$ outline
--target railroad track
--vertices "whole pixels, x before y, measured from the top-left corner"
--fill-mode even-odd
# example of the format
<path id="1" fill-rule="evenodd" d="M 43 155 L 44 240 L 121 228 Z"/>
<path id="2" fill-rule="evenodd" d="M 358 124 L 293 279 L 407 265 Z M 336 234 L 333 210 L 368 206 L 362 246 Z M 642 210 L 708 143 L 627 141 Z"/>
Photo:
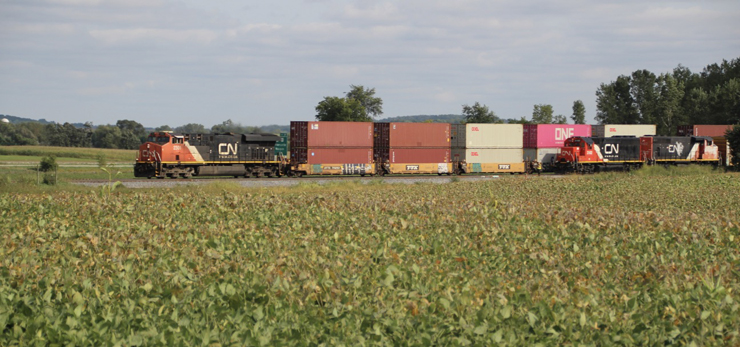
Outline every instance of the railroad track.
<path id="1" fill-rule="evenodd" d="M 450 176 L 420 175 L 405 175 L 403 176 L 369 177 L 349 176 L 338 176 L 334 177 L 320 176 L 310 176 L 299 178 L 284 177 L 280 178 L 194 178 L 184 179 L 180 178 L 174 179 L 123 179 L 113 180 L 113 182 L 120 181 L 126 188 L 168 188 L 191 185 L 205 185 L 217 182 L 235 183 L 245 187 L 291 186 L 308 183 L 315 184 L 324 184 L 354 181 L 365 184 L 376 182 L 409 184 L 420 183 L 434 183 L 438 184 L 449 183 L 453 181 L 485 181 L 498 179 L 510 175 Z M 72 183 L 87 186 L 100 186 L 110 184 L 108 179 L 81 179 L 72 181 Z M 540 177 L 548 177 L 555 178 L 555 175 L 544 175 Z M 538 177 L 531 174 L 530 177 Z"/>

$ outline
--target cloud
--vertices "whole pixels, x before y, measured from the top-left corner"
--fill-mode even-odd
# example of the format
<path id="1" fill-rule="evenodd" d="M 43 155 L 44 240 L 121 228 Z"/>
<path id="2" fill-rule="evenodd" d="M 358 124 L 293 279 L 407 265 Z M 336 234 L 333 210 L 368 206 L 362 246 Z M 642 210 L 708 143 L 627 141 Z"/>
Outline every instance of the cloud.
<path id="1" fill-rule="evenodd" d="M 639 67 L 665 73 L 680 63 L 694 70 L 723 59 L 734 59 L 740 46 L 740 4 L 733 2 L 612 1 L 598 2 L 567 0 L 561 2 L 468 0 L 454 1 L 432 0 L 379 1 L 293 0 L 266 2 L 175 0 L 7 0 L 0 3 L 0 20 L 5 24 L 0 36 L 0 103 L 17 114 L 43 114 L 43 118 L 63 117 L 61 121 L 97 112 L 111 118 L 96 123 L 114 122 L 121 114 L 174 114 L 178 117 L 161 123 L 208 122 L 202 116 L 217 106 L 220 114 L 246 124 L 285 123 L 291 119 L 311 119 L 315 105 L 324 96 L 343 94 L 351 83 L 375 87 L 388 115 L 459 112 L 460 105 L 477 101 L 489 105 L 500 117 L 513 118 L 529 114 L 533 104 L 552 103 L 556 113 L 567 113 L 574 99 L 582 99 L 593 112 L 593 95 L 599 83 L 606 83 Z M 23 102 L 29 93 L 50 102 Z M 255 115 L 279 114 L 266 120 Z M 95 104 L 95 111 L 79 109 Z"/>
<path id="2" fill-rule="evenodd" d="M 220 34 L 211 30 L 179 30 L 146 28 L 133 28 L 131 29 L 93 30 L 89 31 L 89 35 L 94 38 L 102 41 L 107 44 L 114 44 L 123 42 L 142 41 L 161 41 L 179 43 L 191 43 L 208 44 L 219 38 Z"/>

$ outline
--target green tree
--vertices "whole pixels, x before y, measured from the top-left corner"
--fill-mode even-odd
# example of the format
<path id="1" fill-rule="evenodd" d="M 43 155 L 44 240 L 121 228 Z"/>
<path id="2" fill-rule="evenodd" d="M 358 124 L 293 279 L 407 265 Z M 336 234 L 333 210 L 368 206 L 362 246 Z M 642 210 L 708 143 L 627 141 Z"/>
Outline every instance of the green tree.
<path id="1" fill-rule="evenodd" d="M 521 118 L 517 120 L 512 118 L 506 119 L 505 123 L 510 124 L 532 124 L 532 122 L 525 117 L 521 117 Z"/>
<path id="2" fill-rule="evenodd" d="M 686 114 L 682 112 L 681 105 L 681 101 L 683 98 L 684 89 L 682 84 L 678 83 L 674 77 L 670 74 L 662 74 L 658 79 L 659 96 L 656 107 L 654 118 L 657 124 L 657 135 L 674 135 L 678 125 L 685 124 L 688 120 Z"/>
<path id="3" fill-rule="evenodd" d="M 120 140 L 122 137 L 122 132 L 120 128 L 116 126 L 106 125 L 101 125 L 96 128 L 92 135 L 92 141 L 93 147 L 100 148 L 108 148 L 115 149 L 120 148 Z"/>
<path id="4" fill-rule="evenodd" d="M 145 142 L 148 134 L 146 130 L 143 125 L 135 121 L 131 120 L 118 120 L 116 124 L 122 131 L 122 133 L 130 132 L 136 137 L 140 139 L 139 144 Z M 129 148 L 127 147 L 121 147 L 124 148 Z"/>
<path id="5" fill-rule="evenodd" d="M 371 117 L 367 115 L 367 111 L 358 100 L 349 98 L 331 97 L 325 97 L 316 107 L 316 119 L 319 121 L 355 121 L 359 122 L 372 121 Z"/>
<path id="6" fill-rule="evenodd" d="M 168 125 L 162 125 L 160 126 L 155 128 L 154 131 L 157 132 L 173 131 L 173 128 Z"/>
<path id="7" fill-rule="evenodd" d="M 596 93 L 597 99 L 596 121 L 600 124 L 606 124 L 610 123 L 619 124 L 639 124 L 640 117 L 630 92 L 630 77 L 622 75 L 617 78 L 617 80 L 607 84 L 602 83 Z"/>
<path id="8" fill-rule="evenodd" d="M 575 100 L 572 107 L 573 113 L 571 119 L 573 120 L 574 124 L 585 124 L 585 108 L 584 103 L 580 100 Z"/>
<path id="9" fill-rule="evenodd" d="M 174 128 L 174 132 L 182 134 L 202 134 L 209 133 L 209 129 L 208 131 L 204 126 L 205 125 L 194 123 L 188 123 L 188 124 Z"/>
<path id="10" fill-rule="evenodd" d="M 376 118 L 378 116 L 383 114 L 382 108 L 383 102 L 381 98 L 375 96 L 375 88 L 371 88 L 367 89 L 363 86 L 350 85 L 351 90 L 345 94 L 347 99 L 353 99 L 359 101 L 360 103 L 365 109 L 367 115 L 372 118 Z"/>
<path id="11" fill-rule="evenodd" d="M 236 134 L 253 133 L 258 133 L 262 131 L 259 127 L 249 126 L 245 126 L 229 119 L 221 124 L 214 125 L 211 129 L 211 133 L 232 133 Z"/>
<path id="12" fill-rule="evenodd" d="M 553 122 L 553 109 L 551 105 L 547 104 L 538 104 L 534 106 L 532 117 L 532 123 L 537 124 L 549 124 Z"/>
<path id="13" fill-rule="evenodd" d="M 486 105 L 482 105 L 478 102 L 475 102 L 475 104 L 471 106 L 467 105 L 463 105 L 462 112 L 464 119 L 464 123 L 502 123 L 502 120 L 496 116 L 494 112 L 490 110 Z"/>
<path id="14" fill-rule="evenodd" d="M 567 124 L 567 117 L 563 115 L 558 115 L 553 117 L 553 123 L 556 124 Z"/>
<path id="15" fill-rule="evenodd" d="M 50 155 L 43 157 L 39 165 L 39 171 L 44 172 L 48 172 L 57 170 L 58 166 L 57 162 L 56 161 L 56 157 L 53 155 Z"/>
<path id="16" fill-rule="evenodd" d="M 89 147 L 91 143 L 90 139 L 92 130 L 90 124 L 86 124 L 85 128 L 78 128 L 69 123 L 65 123 L 62 125 L 54 123 L 50 123 L 45 126 L 44 133 L 44 142 L 43 144 L 52 146 L 73 147 Z"/>
<path id="17" fill-rule="evenodd" d="M 655 74 L 647 70 L 638 70 L 633 72 L 629 82 L 630 93 L 634 107 L 637 113 L 638 123 L 643 124 L 655 124 L 657 120 L 655 119 L 658 106 L 658 99 L 660 91 L 658 84 L 658 79 Z"/>

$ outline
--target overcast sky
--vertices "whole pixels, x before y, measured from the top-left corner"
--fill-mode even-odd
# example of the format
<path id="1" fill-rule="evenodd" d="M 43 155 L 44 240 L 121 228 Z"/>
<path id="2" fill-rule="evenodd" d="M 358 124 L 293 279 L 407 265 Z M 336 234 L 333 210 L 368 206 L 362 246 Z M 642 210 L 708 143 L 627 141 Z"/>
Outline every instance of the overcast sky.
<path id="1" fill-rule="evenodd" d="M 657 73 L 669 72 L 680 63 L 697 73 L 709 64 L 740 57 L 740 1 L 601 1 L 451 0 L 366 1 L 300 0 L 264 1 L 216 0 L 0 0 L 0 114 L 62 122 L 114 123 L 120 119 L 133 119 L 148 127 L 199 123 L 209 127 L 229 119 L 244 125 L 288 124 L 290 120 L 314 120 L 316 105 L 326 96 L 343 96 L 351 84 L 372 87 L 383 100 L 384 117 L 427 114 L 461 114 L 462 104 L 484 103 L 501 118 L 531 117 L 534 104 L 553 104 L 555 114 L 571 115 L 574 100 L 584 100 L 589 122 L 595 117 L 595 92 L 600 85 L 641 68 Z"/>

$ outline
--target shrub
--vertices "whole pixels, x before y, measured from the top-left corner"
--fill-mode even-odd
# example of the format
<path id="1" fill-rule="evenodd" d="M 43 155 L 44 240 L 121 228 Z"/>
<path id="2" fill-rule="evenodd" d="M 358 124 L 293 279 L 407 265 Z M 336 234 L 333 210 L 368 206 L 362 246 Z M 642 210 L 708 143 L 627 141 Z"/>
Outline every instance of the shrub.
<path id="1" fill-rule="evenodd" d="M 53 155 L 50 155 L 43 157 L 40 163 L 39 168 L 40 171 L 45 172 L 55 171 L 58 167 L 58 165 L 56 162 L 56 157 Z"/>

